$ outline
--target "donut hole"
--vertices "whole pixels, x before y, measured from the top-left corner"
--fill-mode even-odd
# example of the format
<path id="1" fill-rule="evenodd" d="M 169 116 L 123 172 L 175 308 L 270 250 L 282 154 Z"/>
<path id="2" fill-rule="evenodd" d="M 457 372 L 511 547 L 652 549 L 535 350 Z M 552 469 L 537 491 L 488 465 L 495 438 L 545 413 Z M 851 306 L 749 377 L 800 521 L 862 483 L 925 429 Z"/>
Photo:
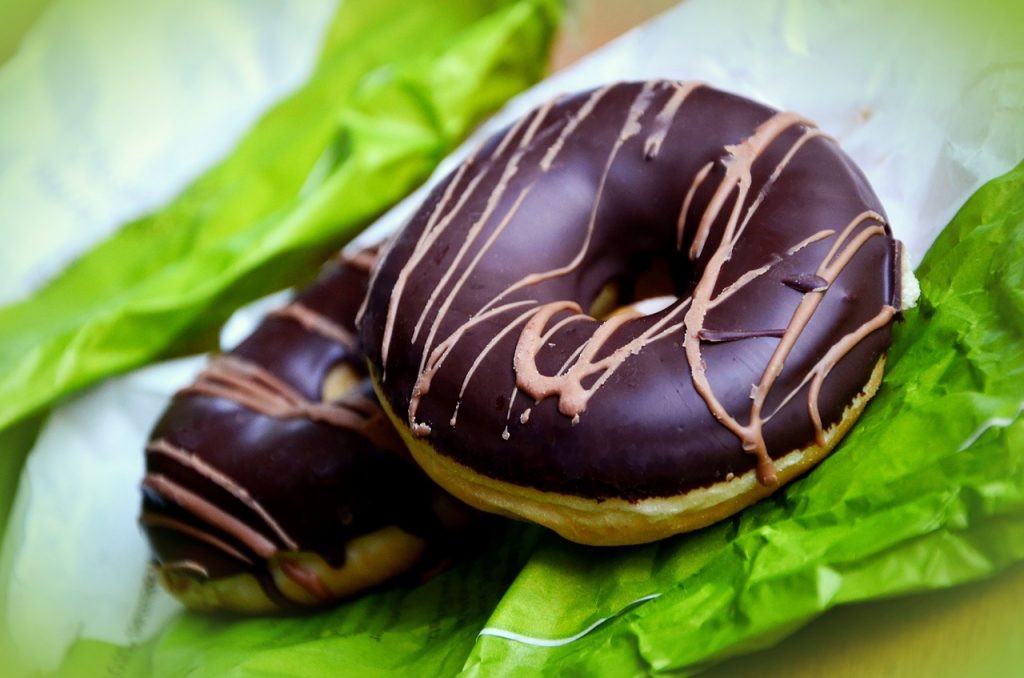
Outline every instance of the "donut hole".
<path id="1" fill-rule="evenodd" d="M 651 256 L 642 258 L 631 264 L 625 272 L 612 278 L 604 283 L 588 307 L 588 314 L 596 319 L 603 320 L 623 312 L 634 310 L 644 315 L 654 314 L 675 303 L 681 296 L 678 273 L 673 270 L 671 262 L 667 258 Z"/>
<path id="2" fill-rule="evenodd" d="M 336 402 L 359 386 L 363 378 L 349 362 L 341 362 L 332 367 L 324 377 L 321 388 L 321 400 L 327 403 Z"/>

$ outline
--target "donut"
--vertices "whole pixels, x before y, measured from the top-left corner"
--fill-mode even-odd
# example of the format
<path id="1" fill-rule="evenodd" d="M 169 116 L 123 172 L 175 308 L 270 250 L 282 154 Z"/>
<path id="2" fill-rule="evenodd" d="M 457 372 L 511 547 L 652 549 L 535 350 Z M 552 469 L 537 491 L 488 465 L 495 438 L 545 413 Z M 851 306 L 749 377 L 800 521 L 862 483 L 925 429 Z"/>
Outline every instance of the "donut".
<path id="1" fill-rule="evenodd" d="M 834 141 L 806 119 L 698 83 L 661 80 L 614 84 L 547 102 L 484 143 L 434 189 L 381 255 L 357 324 L 380 400 L 422 468 L 450 493 L 477 508 L 542 524 L 575 542 L 597 545 L 639 544 L 705 526 L 761 499 L 821 461 L 855 421 L 880 384 L 892 324 L 901 311 L 903 252 L 867 179 Z"/>
<path id="2" fill-rule="evenodd" d="M 150 542 L 158 578 L 167 590 L 192 609 L 253 613 L 299 610 L 347 598 L 400 576 L 422 576 L 442 566 L 455 551 L 459 535 L 472 524 L 470 510 L 436 487 L 416 466 L 377 403 L 354 332 L 354 315 L 365 293 L 373 252 L 365 251 L 327 266 L 318 280 L 286 306 L 270 314 L 239 347 L 212 360 L 193 383 L 179 391 L 154 428 L 147 446 L 140 524 Z"/>

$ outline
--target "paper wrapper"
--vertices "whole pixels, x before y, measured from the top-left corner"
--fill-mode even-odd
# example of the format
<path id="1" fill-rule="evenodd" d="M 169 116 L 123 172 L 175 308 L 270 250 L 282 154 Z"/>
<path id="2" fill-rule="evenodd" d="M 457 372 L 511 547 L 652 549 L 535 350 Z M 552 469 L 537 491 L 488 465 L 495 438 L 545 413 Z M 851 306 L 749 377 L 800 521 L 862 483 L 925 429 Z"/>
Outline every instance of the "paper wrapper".
<path id="1" fill-rule="evenodd" d="M 806 115 L 838 139 L 865 171 L 885 205 L 895 232 L 919 266 L 923 300 L 897 329 L 885 384 L 851 435 L 818 470 L 740 515 L 704 530 L 638 548 L 596 549 L 570 544 L 538 529 L 514 524 L 494 535 L 479 556 L 420 587 L 390 589 L 306 618 L 231 620 L 183 614 L 146 642 L 127 650 L 109 644 L 141 639 L 148 620 L 167 606 L 153 589 L 132 604 L 145 554 L 141 539 L 128 539 L 129 509 L 115 530 L 96 495 L 131 507 L 142 463 L 140 450 L 150 422 L 141 412 L 107 436 L 105 422 L 125 419 L 124 402 L 159 411 L 159 397 L 144 405 L 138 394 L 173 391 L 196 363 L 159 367 L 110 382 L 52 414 L 25 471 L 1 580 L 9 586 L 8 618 L 23 619 L 53 581 L 30 566 L 61 548 L 77 555 L 61 615 L 46 614 L 37 633 L 74 620 L 84 631 L 66 666 L 117 667 L 120 672 L 310 675 L 410 672 L 417 675 L 632 674 L 666 671 L 691 672 L 723 658 L 771 644 L 835 605 L 954 585 L 990 575 L 1024 556 L 1024 393 L 1024 169 L 1018 169 L 977 191 L 983 183 L 1012 169 L 1024 156 L 1024 70 L 1017 38 L 1021 14 L 1007 5 L 971 6 L 930 2 L 759 2 L 691 0 L 513 101 L 481 134 L 490 133 L 553 94 L 620 79 L 659 77 L 702 80 Z M 120 582 L 122 624 L 136 635 L 102 635 L 96 614 L 80 604 L 99 572 Z M 78 463 L 88 470 L 88 451 L 67 446 L 66 435 L 96 440 L 119 470 L 93 482 L 61 488 L 59 479 Z M 371 241 L 397 227 L 422 196 L 414 196 L 363 236 Z M 80 516 L 65 528 L 54 514 L 54 507 L 78 506 Z M 109 562 L 113 552 L 126 567 L 120 576 Z"/>

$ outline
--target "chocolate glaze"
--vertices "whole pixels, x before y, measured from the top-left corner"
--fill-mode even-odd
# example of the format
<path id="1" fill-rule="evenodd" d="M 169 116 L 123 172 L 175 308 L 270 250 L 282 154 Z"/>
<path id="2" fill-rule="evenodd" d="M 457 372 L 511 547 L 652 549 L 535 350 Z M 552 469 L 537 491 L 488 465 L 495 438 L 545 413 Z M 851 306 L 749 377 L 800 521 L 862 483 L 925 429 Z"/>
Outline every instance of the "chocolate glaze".
<path id="1" fill-rule="evenodd" d="M 360 337 L 391 407 L 439 452 L 490 477 L 538 489 L 600 499 L 671 496 L 756 469 L 762 483 L 774 483 L 772 459 L 815 441 L 861 390 L 890 341 L 889 322 L 897 311 L 896 250 L 880 204 L 862 173 L 832 140 L 801 118 L 699 84 L 660 81 L 613 85 L 548 103 L 489 140 L 438 186 L 382 255 L 359 323 Z M 668 261 L 678 302 L 652 315 L 626 312 L 599 321 L 582 313 L 609 281 L 635 281 L 654 260 Z"/>
<path id="2" fill-rule="evenodd" d="M 367 288 L 368 270 L 365 253 L 352 259 L 341 259 L 327 266 L 319 279 L 288 306 L 268 316 L 236 350 L 214 360 L 194 384 L 181 390 L 154 428 L 147 450 L 141 522 L 159 564 L 193 570 L 197 575 L 215 578 L 249 571 L 261 581 L 271 599 L 284 605 L 286 599 L 273 589 L 265 561 L 279 551 L 306 551 L 320 554 L 334 568 L 343 564 L 348 540 L 393 524 L 430 541 L 436 551 L 427 555 L 436 564 L 452 540 L 435 515 L 432 502 L 438 491 L 414 465 L 377 402 L 354 336 L 354 316 Z M 321 403 L 323 379 L 338 364 L 347 364 L 362 381 L 335 403 Z"/>

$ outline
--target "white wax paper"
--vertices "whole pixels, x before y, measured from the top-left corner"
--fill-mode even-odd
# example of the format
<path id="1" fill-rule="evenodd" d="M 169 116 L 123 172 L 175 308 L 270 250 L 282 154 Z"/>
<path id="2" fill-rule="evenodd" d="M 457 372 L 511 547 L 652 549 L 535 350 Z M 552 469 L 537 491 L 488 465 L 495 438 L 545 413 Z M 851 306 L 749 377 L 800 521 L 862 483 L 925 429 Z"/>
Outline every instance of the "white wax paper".
<path id="1" fill-rule="evenodd" d="M 146 0 L 53 0 L 14 54 L 0 69 L 0 230 L 5 240 L 0 252 L 0 304 L 10 303 L 28 293 L 122 223 L 166 203 L 207 166 L 234 147 L 240 137 L 268 106 L 306 79 L 319 52 L 321 34 L 338 0 L 304 0 L 298 4 L 274 0 Z"/>

